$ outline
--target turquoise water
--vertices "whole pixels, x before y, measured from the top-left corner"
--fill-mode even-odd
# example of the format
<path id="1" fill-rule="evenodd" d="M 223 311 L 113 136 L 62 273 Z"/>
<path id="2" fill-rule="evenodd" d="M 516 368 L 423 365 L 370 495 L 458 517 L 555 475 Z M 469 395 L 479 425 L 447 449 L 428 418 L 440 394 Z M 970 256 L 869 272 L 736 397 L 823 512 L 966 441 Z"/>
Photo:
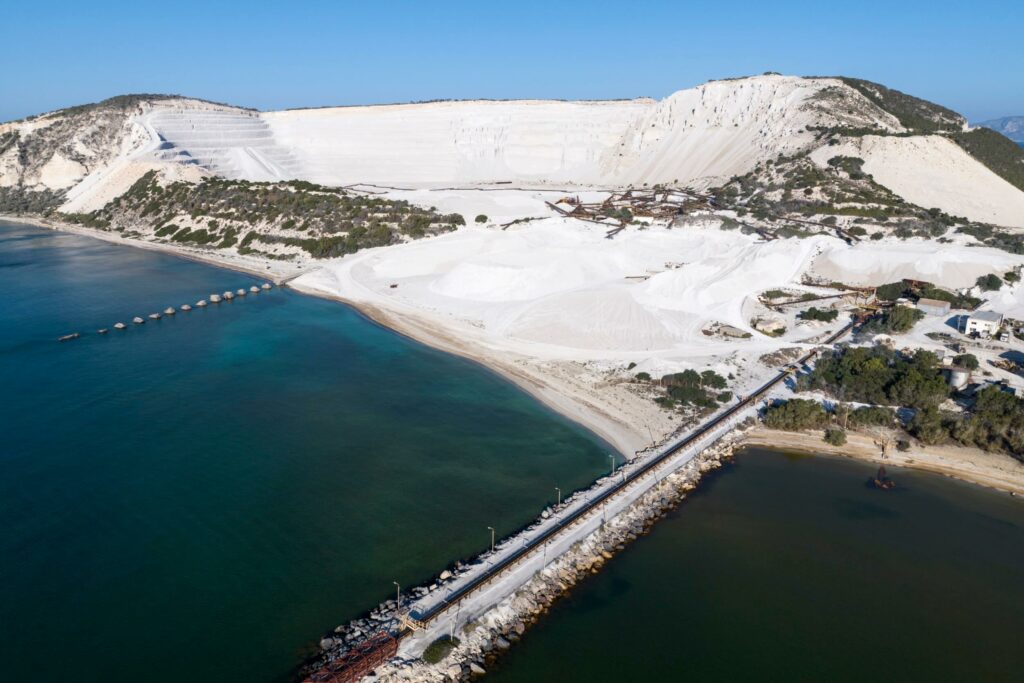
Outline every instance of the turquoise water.
<path id="1" fill-rule="evenodd" d="M 452 561 L 485 549 L 491 525 L 504 535 L 533 517 L 556 493 L 584 485 L 605 470 L 608 446 L 550 412 L 506 382 L 477 365 L 422 347 L 373 324 L 346 307 L 279 289 L 130 329 L 59 344 L 54 339 L 71 331 L 87 331 L 258 282 L 252 277 L 163 255 L 23 226 L 0 224 L 0 376 L 3 386 L 0 428 L 0 681 L 268 681 L 284 679 L 323 632 L 391 596 L 393 579 L 406 586 L 429 579 Z"/>
<path id="2" fill-rule="evenodd" d="M 703 486 L 672 515 L 582 584 L 525 635 L 487 680 L 496 683 L 640 681 L 1021 681 L 1024 674 L 1024 501 L 917 471 L 890 470 L 901 488 L 886 492 L 864 487 L 874 469 L 861 463 L 829 458 L 795 458 L 764 451 L 751 451 Z"/>

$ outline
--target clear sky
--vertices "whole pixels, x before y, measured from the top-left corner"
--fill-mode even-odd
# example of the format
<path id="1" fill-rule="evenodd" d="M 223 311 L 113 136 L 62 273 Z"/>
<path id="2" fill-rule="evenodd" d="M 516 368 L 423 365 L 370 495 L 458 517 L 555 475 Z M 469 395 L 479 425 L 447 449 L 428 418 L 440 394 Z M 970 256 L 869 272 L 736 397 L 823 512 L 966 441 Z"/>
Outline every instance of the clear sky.
<path id="1" fill-rule="evenodd" d="M 1024 2 L 900 1 L 626 2 L 547 1 L 477 2 L 301 2 L 217 1 L 115 2 L 12 0 L 0 12 L 4 29 L 0 37 L 0 121 L 135 91 L 177 93 L 263 109 L 452 98 L 596 98 L 659 97 L 710 79 L 774 71 L 799 75 L 849 75 L 873 80 L 956 109 L 973 120 L 1024 113 Z"/>

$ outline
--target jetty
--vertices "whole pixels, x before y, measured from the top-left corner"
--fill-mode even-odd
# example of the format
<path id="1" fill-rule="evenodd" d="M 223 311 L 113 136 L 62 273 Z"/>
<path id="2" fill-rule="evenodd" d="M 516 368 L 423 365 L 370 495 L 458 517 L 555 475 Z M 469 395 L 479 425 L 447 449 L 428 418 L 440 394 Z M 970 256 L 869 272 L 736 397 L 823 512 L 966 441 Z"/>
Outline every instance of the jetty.
<path id="1" fill-rule="evenodd" d="M 445 571 L 440 582 L 414 591 L 416 597 L 407 605 L 402 605 L 400 596 L 392 611 L 395 617 L 389 629 L 360 629 L 367 638 L 346 641 L 345 651 L 335 656 L 326 651 L 322 666 L 306 678 L 307 683 L 357 680 L 372 670 L 367 663 L 382 659 L 365 645 L 378 637 L 381 648 L 392 649 L 391 638 L 398 642 L 400 656 L 416 656 L 437 639 L 452 636 L 462 625 L 480 618 L 501 601 L 515 593 L 541 571 L 603 528 L 608 521 L 627 511 L 659 483 L 685 466 L 744 421 L 756 416 L 761 399 L 814 358 L 849 333 L 860 321 L 855 319 L 824 340 L 821 345 L 786 366 L 751 393 L 713 415 L 705 422 L 658 451 L 623 464 L 585 490 L 577 492 L 520 532 L 495 544 L 472 563 L 453 573 Z M 353 661 L 346 656 L 356 650 L 361 655 Z"/>

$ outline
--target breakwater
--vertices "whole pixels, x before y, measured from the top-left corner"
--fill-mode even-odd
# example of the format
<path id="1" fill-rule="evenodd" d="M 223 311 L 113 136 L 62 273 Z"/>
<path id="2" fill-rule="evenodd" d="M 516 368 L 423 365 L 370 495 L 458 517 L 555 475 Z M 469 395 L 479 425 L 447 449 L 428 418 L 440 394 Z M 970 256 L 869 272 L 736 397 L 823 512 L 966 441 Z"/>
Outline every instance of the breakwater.
<path id="1" fill-rule="evenodd" d="M 743 428 L 730 429 L 716 435 L 696 453 L 682 454 L 678 467 L 636 489 L 633 496 L 602 512 L 588 532 L 584 528 L 551 545 L 549 556 L 546 548 L 531 559 L 522 559 L 513 573 L 496 577 L 492 587 L 462 601 L 445 616 L 414 630 L 400 646 L 396 657 L 374 671 L 379 681 L 462 681 L 481 674 L 563 595 L 644 533 L 695 488 L 701 476 L 731 457 Z M 321 640 L 322 653 L 307 669 L 309 681 L 334 681 L 357 680 L 363 671 L 352 671 L 348 655 L 379 634 L 408 627 L 410 617 L 433 599 L 445 601 L 444 594 L 457 582 L 471 578 L 474 571 L 485 568 L 491 551 L 472 564 L 459 563 L 440 574 L 434 582 L 409 590 L 401 605 L 412 603 L 411 611 L 399 606 L 397 600 L 386 601 L 362 618 L 338 627 Z M 455 645 L 440 662 L 427 662 L 423 650 L 440 641 Z M 594 491 L 578 491 L 566 502 L 585 501 Z M 516 543 L 530 528 L 503 542 Z M 541 520 L 548 520 L 558 511 L 546 509 Z M 596 489 L 608 483 L 603 479 L 594 484 Z"/>
<path id="2" fill-rule="evenodd" d="M 249 295 L 254 295 L 271 290 L 273 286 L 270 282 L 264 282 L 260 286 L 252 285 L 247 289 L 243 287 L 236 290 L 225 290 L 222 294 L 214 293 L 210 294 L 208 299 L 200 298 L 193 304 L 183 304 L 179 307 L 168 306 L 160 312 L 150 313 L 144 316 L 138 315 L 131 318 L 130 324 L 119 320 L 112 325 L 112 329 L 119 331 L 125 330 L 131 325 L 142 325 L 149 321 L 157 321 L 164 317 L 170 317 L 182 313 L 190 313 L 194 308 L 202 309 L 212 304 L 214 305 L 238 299 L 242 299 Z M 57 338 L 57 342 L 68 342 L 82 337 L 82 333 L 77 331 L 65 334 Z M 107 334 L 111 328 L 96 328 L 96 334 L 103 335 Z"/>

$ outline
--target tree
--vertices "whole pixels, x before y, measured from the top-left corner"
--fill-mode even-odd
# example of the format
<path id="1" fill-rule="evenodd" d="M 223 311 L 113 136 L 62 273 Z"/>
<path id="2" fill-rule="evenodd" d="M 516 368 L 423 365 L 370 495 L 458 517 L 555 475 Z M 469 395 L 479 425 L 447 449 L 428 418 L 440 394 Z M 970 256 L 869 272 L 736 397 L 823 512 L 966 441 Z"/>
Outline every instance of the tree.
<path id="1" fill-rule="evenodd" d="M 787 401 L 775 403 L 766 409 L 764 417 L 764 422 L 767 427 L 773 429 L 794 431 L 824 427 L 828 422 L 828 414 L 818 401 L 802 399 L 791 399 Z"/>
<path id="2" fill-rule="evenodd" d="M 872 320 L 863 327 L 867 331 L 877 333 L 904 333 L 912 329 L 915 323 L 924 317 L 924 313 L 918 309 L 905 306 L 895 306 L 883 312 L 879 317 Z"/>
<path id="3" fill-rule="evenodd" d="M 953 360 L 954 364 L 960 367 L 970 370 L 976 370 L 979 366 L 979 362 L 976 356 L 972 354 L 960 354 L 955 356 Z"/>
<path id="4" fill-rule="evenodd" d="M 902 281 L 882 285 L 876 288 L 876 297 L 881 300 L 890 301 L 903 297 L 906 291 L 906 284 Z"/>
<path id="5" fill-rule="evenodd" d="M 941 415 L 936 407 L 931 406 L 918 410 L 909 423 L 907 429 L 910 434 L 926 445 L 931 445 L 944 442 L 948 436 L 948 432 L 944 427 Z"/>
<path id="6" fill-rule="evenodd" d="M 726 386 L 726 379 L 711 370 L 706 370 L 701 373 L 701 386 L 717 389 L 724 389 Z"/>
<path id="7" fill-rule="evenodd" d="M 989 275 L 979 277 L 976 282 L 977 286 L 983 291 L 998 291 L 1003 285 L 1003 281 L 997 276 L 993 274 L 987 274 Z"/>
<path id="8" fill-rule="evenodd" d="M 894 412 L 891 408 L 879 406 L 861 406 L 854 410 L 850 416 L 850 421 L 853 426 L 858 427 L 881 426 L 889 426 L 894 422 L 895 418 Z"/>
<path id="9" fill-rule="evenodd" d="M 837 310 L 820 309 L 816 307 L 811 307 L 797 315 L 801 320 L 832 322 L 838 317 L 839 313 Z"/>
<path id="10" fill-rule="evenodd" d="M 483 214 L 480 214 L 475 217 L 475 222 L 478 223 L 485 223 L 489 220 L 487 216 Z"/>

